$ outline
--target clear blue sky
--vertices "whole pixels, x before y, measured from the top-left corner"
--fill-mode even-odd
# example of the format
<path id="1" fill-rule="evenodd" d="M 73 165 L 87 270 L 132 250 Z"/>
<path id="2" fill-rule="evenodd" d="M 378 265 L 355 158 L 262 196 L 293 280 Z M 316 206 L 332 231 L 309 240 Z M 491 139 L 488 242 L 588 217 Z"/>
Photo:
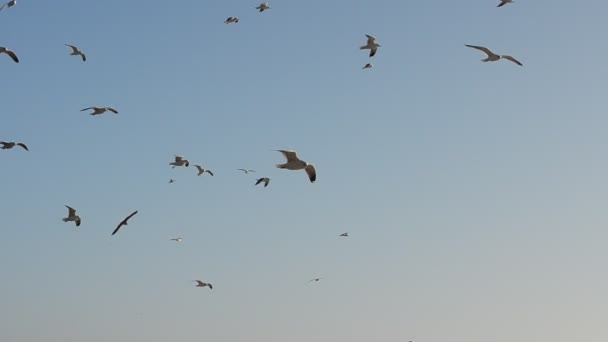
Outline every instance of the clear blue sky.
<path id="1" fill-rule="evenodd" d="M 270 11 L 258 14 L 255 1 L 19 0 L 16 7 L 0 12 L 1 44 L 18 52 L 20 65 L 0 55 L 2 82 L 0 140 L 27 142 L 31 150 L 0 151 L 1 194 L 0 219 L 0 342 L 243 341 L 262 342 L 409 341 L 423 342 L 608 341 L 607 215 L 608 183 L 606 100 L 608 7 L 605 1 L 518 1 L 498 9 L 494 0 L 438 1 L 272 1 Z M 318 168 L 318 182 L 310 184 L 303 173 L 275 169 L 283 157 L 272 149 L 293 149 Z M 171 169 L 168 164 L 176 152 L 215 171 L 215 177 L 197 177 L 194 168 Z M 524 68 L 505 61 L 482 63 L 483 54 L 462 45 L 479 44 L 522 60 Z M 370 59 L 359 49 L 367 34 L 375 35 L 382 47 L 372 61 L 376 68 L 360 70 Z M 117 107 L 121 114 L 92 117 L 78 110 L 92 105 Z M 62 221 L 66 204 L 76 208 L 84 221 L 79 228 Z M 137 208 L 140 213 L 114 237 L 109 235 L 120 220 Z M 79 46 L 89 56 L 86 64 L 71 56 L 65 43 Z M 273 179 L 267 189 L 252 186 L 261 175 Z M 213 283 L 214 290 L 194 288 L 193 278 Z M 227 16 L 239 16 L 239 24 L 224 25 Z M 236 168 L 253 168 L 256 174 L 242 175 Z M 326 277 L 320 283 L 306 284 L 313 277 Z M 183 236 L 181 245 L 168 239 Z M 348 230 L 350 238 L 337 238 Z"/>

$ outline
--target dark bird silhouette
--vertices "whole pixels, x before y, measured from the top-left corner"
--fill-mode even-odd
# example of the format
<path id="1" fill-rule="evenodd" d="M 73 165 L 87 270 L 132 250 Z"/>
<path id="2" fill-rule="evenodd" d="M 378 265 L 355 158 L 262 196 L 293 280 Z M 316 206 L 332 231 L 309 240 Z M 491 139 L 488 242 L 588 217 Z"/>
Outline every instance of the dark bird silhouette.
<path id="1" fill-rule="evenodd" d="M 264 178 L 260 178 L 256 181 L 255 185 L 257 185 L 263 182 L 264 183 L 264 187 L 267 187 L 270 181 L 270 179 L 266 177 L 262 177 Z"/>
<path id="2" fill-rule="evenodd" d="M 200 280 L 194 280 L 196 282 L 197 282 L 196 288 L 197 287 L 209 287 L 210 289 L 214 289 L 213 288 L 212 284 L 203 282 Z"/>
<path id="3" fill-rule="evenodd" d="M 139 212 L 137 211 L 135 211 L 119 223 L 118 225 L 111 235 L 113 236 L 114 235 L 118 232 L 123 225 L 128 225 L 128 220 L 136 214 Z"/>
<path id="4" fill-rule="evenodd" d="M 8 142 L 0 141 L 0 143 L 2 146 L 0 149 L 11 149 L 16 146 L 20 146 L 21 147 L 27 151 L 29 151 L 28 147 L 23 143 L 17 142 Z"/>
<path id="5" fill-rule="evenodd" d="M 340 237 L 348 237 L 348 235 L 349 237 L 348 232 L 341 234 Z"/>

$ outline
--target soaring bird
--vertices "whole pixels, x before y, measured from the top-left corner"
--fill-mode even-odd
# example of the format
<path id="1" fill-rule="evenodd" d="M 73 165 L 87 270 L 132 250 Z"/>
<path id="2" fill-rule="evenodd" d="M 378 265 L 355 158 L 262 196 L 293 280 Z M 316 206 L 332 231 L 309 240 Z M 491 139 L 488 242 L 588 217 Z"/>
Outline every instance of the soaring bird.
<path id="1" fill-rule="evenodd" d="M 212 284 L 203 282 L 200 280 L 194 280 L 196 282 L 197 282 L 196 288 L 197 287 L 209 287 L 210 289 L 214 289 L 213 288 Z"/>
<path id="2" fill-rule="evenodd" d="M 224 23 L 226 24 L 233 23 L 238 23 L 239 21 L 240 20 L 236 17 L 228 17 L 225 21 Z"/>
<path id="3" fill-rule="evenodd" d="M 174 179 L 170 179 L 169 182 L 169 183 L 173 183 L 176 181 Z"/>
<path id="4" fill-rule="evenodd" d="M 264 187 L 267 187 L 270 181 L 270 178 L 264 177 L 263 178 L 259 178 L 256 182 L 255 184 L 256 186 L 261 183 L 263 182 L 264 183 Z"/>
<path id="5" fill-rule="evenodd" d="M 262 3 L 258 6 L 255 8 L 259 10 L 259 12 L 262 12 L 266 10 L 272 8 L 270 7 L 268 2 L 263 2 L 265 3 Z"/>
<path id="6" fill-rule="evenodd" d="M 67 46 L 71 48 L 72 50 L 73 51 L 69 54 L 72 56 L 81 56 L 83 62 L 86 62 L 86 55 L 82 52 L 75 46 L 67 44 L 64 44 Z"/>
<path id="7" fill-rule="evenodd" d="M 238 169 L 236 170 L 242 171 L 246 174 L 250 172 L 255 172 L 255 170 L 247 169 Z"/>
<path id="8" fill-rule="evenodd" d="M 0 141 L 0 143 L 2 146 L 0 149 L 11 149 L 16 146 L 20 146 L 21 147 L 27 151 L 29 151 L 28 147 L 23 143 L 19 142 L 8 142 Z"/>
<path id="9" fill-rule="evenodd" d="M 183 157 L 178 155 L 175 155 L 175 161 L 168 164 L 174 166 L 171 168 L 174 168 L 178 166 L 184 166 L 189 167 L 190 162 L 186 159 L 183 159 Z"/>
<path id="10" fill-rule="evenodd" d="M 485 59 L 480 60 L 483 62 L 492 62 L 497 61 L 501 59 L 506 59 L 512 62 L 521 66 L 523 66 L 523 64 L 510 55 L 498 55 L 493 52 L 487 48 L 486 47 L 471 45 L 466 45 L 465 43 L 465 46 L 479 50 L 483 52 L 489 56 Z"/>
<path id="11" fill-rule="evenodd" d="M 138 213 L 137 209 L 136 211 L 132 213 L 119 223 L 118 225 L 111 235 L 114 236 L 123 225 L 128 225 L 128 220 L 136 214 Z"/>
<path id="12" fill-rule="evenodd" d="M 16 5 L 16 0 L 11 0 L 9 1 L 0 7 L 0 11 L 6 7 L 7 7 L 7 9 L 12 7 Z"/>
<path id="13" fill-rule="evenodd" d="M 89 115 L 98 115 L 103 114 L 108 111 L 109 111 L 115 114 L 118 114 L 118 111 L 112 107 L 100 107 L 92 106 L 94 107 L 90 107 L 82 109 L 81 111 L 84 111 L 92 109 L 94 111 Z"/>
<path id="14" fill-rule="evenodd" d="M 340 237 L 348 237 L 348 235 L 349 237 L 348 232 L 341 234 Z"/>
<path id="15" fill-rule="evenodd" d="M 311 279 L 309 282 L 309 283 L 315 281 L 313 282 L 317 282 L 325 278 L 314 278 L 315 279 Z"/>
<path id="16" fill-rule="evenodd" d="M 205 169 L 200 165 L 193 165 L 197 168 L 198 172 L 197 176 L 199 176 L 206 172 L 210 174 L 211 176 L 215 176 L 214 175 L 211 170 Z"/>
<path id="17" fill-rule="evenodd" d="M 64 221 L 62 222 L 67 222 L 71 221 L 75 222 L 75 223 L 77 227 L 80 226 L 81 222 L 81 218 L 80 217 L 76 215 L 76 210 L 66 205 L 66 206 L 68 209 L 68 217 L 61 219 Z"/>
<path id="18" fill-rule="evenodd" d="M 378 46 L 379 47 L 381 47 L 382 46 L 376 43 L 376 38 L 370 35 L 367 35 L 366 33 L 367 41 L 366 45 L 360 47 L 361 50 L 366 49 L 370 49 L 370 52 L 369 57 L 373 57 L 376 54 Z"/>
<path id="19" fill-rule="evenodd" d="M 8 55 L 15 63 L 19 63 L 19 60 L 17 56 L 14 51 L 11 50 L 4 47 L 0 47 L 0 54 L 2 54 L 3 53 Z"/>
<path id="20" fill-rule="evenodd" d="M 499 5 L 496 7 L 501 7 L 507 4 L 515 2 L 512 0 L 499 0 L 501 1 Z"/>
<path id="21" fill-rule="evenodd" d="M 181 242 L 182 240 L 182 238 L 173 238 L 169 240 L 172 241 Z"/>
<path id="22" fill-rule="evenodd" d="M 300 170 L 304 169 L 307 174 L 309 179 L 311 183 L 314 183 L 316 179 L 316 171 L 313 165 L 299 159 L 295 151 L 283 150 L 276 150 L 282 153 L 285 157 L 287 159 L 287 163 L 283 164 L 277 164 L 276 167 L 278 168 L 292 170 Z"/>
<path id="23" fill-rule="evenodd" d="M 361 69 L 366 69 L 373 68 L 373 64 L 369 63 L 368 63 Z"/>

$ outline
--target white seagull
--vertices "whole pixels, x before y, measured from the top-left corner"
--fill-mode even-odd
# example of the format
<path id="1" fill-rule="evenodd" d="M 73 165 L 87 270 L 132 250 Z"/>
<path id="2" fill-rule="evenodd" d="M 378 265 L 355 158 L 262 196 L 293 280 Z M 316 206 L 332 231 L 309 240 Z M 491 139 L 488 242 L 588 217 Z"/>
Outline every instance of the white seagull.
<path id="1" fill-rule="evenodd" d="M 189 161 L 185 159 L 182 158 L 184 157 L 177 155 L 175 155 L 175 161 L 168 164 L 174 166 L 171 168 L 174 168 L 178 166 L 184 166 L 189 167 Z"/>
<path id="2" fill-rule="evenodd" d="M 0 143 L 2 146 L 0 149 L 4 149 L 3 150 L 7 149 L 11 149 L 16 146 L 20 146 L 21 147 L 27 151 L 29 151 L 28 147 L 23 143 L 19 142 L 8 142 L 0 141 Z"/>
<path id="3" fill-rule="evenodd" d="M 15 63 L 19 63 L 19 60 L 17 56 L 14 51 L 11 50 L 4 47 L 0 47 L 0 54 L 2 54 L 3 53 L 8 55 Z"/>
<path id="4" fill-rule="evenodd" d="M 200 280 L 194 280 L 196 282 L 197 282 L 196 288 L 197 287 L 209 287 L 210 289 L 214 289 L 213 288 L 212 284 L 203 282 Z"/>
<path id="5" fill-rule="evenodd" d="M 378 46 L 379 47 L 381 47 L 382 46 L 376 43 L 376 38 L 370 35 L 367 35 L 366 33 L 367 41 L 366 45 L 360 47 L 361 50 L 366 49 L 370 49 L 370 52 L 369 57 L 373 57 L 376 54 Z"/>
<path id="6" fill-rule="evenodd" d="M 263 2 L 265 3 L 262 3 L 258 6 L 255 8 L 259 10 L 259 12 L 262 12 L 266 10 L 272 8 L 270 7 L 268 2 Z"/>
<path id="7" fill-rule="evenodd" d="M 12 7 L 16 5 L 16 0 L 11 0 L 9 1 L 0 7 L 0 11 L 6 7 L 7 7 L 7 9 Z"/>
<path id="8" fill-rule="evenodd" d="M 275 150 L 280 152 L 284 155 L 288 162 L 284 164 L 277 164 L 276 167 L 281 169 L 296 170 L 300 170 L 304 169 L 307 174 L 310 181 L 313 184 L 316 180 L 316 171 L 313 165 L 299 159 L 295 151 L 283 150 Z"/>
<path id="9" fill-rule="evenodd" d="M 368 63 L 361 69 L 366 69 L 373 68 L 373 64 L 369 63 Z"/>
<path id="10" fill-rule="evenodd" d="M 237 170 L 242 171 L 246 174 L 250 172 L 255 172 L 255 170 L 247 169 L 239 169 Z"/>
<path id="11" fill-rule="evenodd" d="M 103 114 L 108 111 L 109 111 L 115 114 L 118 114 L 118 111 L 112 107 L 100 107 L 92 106 L 94 107 L 90 107 L 82 109 L 81 111 L 91 110 L 92 108 L 93 112 L 89 114 L 94 116 Z"/>
<path id="12" fill-rule="evenodd" d="M 499 0 L 501 1 L 499 5 L 496 7 L 501 7 L 507 4 L 515 2 L 512 0 Z"/>
<path id="13" fill-rule="evenodd" d="M 270 181 L 270 178 L 264 177 L 263 178 L 259 178 L 256 182 L 255 184 L 256 186 L 261 183 L 263 182 L 264 183 L 264 187 L 267 187 Z"/>
<path id="14" fill-rule="evenodd" d="M 64 44 L 67 46 L 71 48 L 72 50 L 73 51 L 69 54 L 72 56 L 81 56 L 83 62 L 86 62 L 86 55 L 82 52 L 75 46 L 67 44 Z"/>
<path id="15" fill-rule="evenodd" d="M 226 24 L 233 23 L 238 23 L 239 21 L 240 20 L 236 17 L 228 17 L 225 21 L 224 23 Z"/>
<path id="16" fill-rule="evenodd" d="M 75 222 L 75 223 L 77 227 L 80 226 L 81 222 L 81 221 L 80 217 L 76 215 L 76 210 L 66 205 L 66 206 L 68 209 L 68 217 L 62 219 L 64 223 L 65 222 L 69 222 L 71 221 Z"/>
<path id="17" fill-rule="evenodd" d="M 201 176 L 202 174 L 206 172 L 210 174 L 211 176 L 215 176 L 214 175 L 211 170 L 205 169 L 200 165 L 193 165 L 197 168 L 198 172 L 197 176 Z"/>
<path id="18" fill-rule="evenodd" d="M 510 61 L 521 66 L 523 66 L 523 64 L 510 55 L 498 55 L 493 52 L 487 48 L 486 47 L 471 45 L 466 45 L 465 43 L 465 46 L 479 50 L 483 52 L 489 56 L 485 59 L 480 60 L 483 62 L 492 62 L 497 61 L 501 59 L 505 59 Z"/>

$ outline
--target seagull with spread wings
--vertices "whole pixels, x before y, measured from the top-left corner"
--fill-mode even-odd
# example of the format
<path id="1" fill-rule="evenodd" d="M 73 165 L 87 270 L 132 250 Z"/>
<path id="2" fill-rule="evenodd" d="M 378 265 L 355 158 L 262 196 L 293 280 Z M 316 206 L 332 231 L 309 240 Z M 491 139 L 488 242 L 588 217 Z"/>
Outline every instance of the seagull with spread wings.
<path id="1" fill-rule="evenodd" d="M 262 3 L 258 6 L 255 8 L 259 10 L 259 12 L 262 12 L 271 8 L 272 7 L 270 7 L 268 2 L 263 2 L 265 3 Z"/>
<path id="2" fill-rule="evenodd" d="M 348 237 L 348 235 L 349 237 L 348 232 L 341 234 L 340 237 Z"/>
<path id="3" fill-rule="evenodd" d="M 234 23 L 238 23 L 239 21 L 240 20 L 236 17 L 228 17 L 225 21 L 224 23 L 227 24 Z"/>
<path id="4" fill-rule="evenodd" d="M 183 158 L 183 157 L 178 155 L 174 155 L 175 159 L 174 162 L 169 163 L 169 165 L 172 165 L 172 168 L 179 167 L 177 166 L 182 166 L 189 167 L 190 164 L 188 160 Z"/>
<path id="5" fill-rule="evenodd" d="M 7 9 L 12 7 L 16 5 L 16 0 L 11 0 L 9 1 L 0 7 L 0 11 L 6 7 Z"/>
<path id="6" fill-rule="evenodd" d="M 75 223 L 77 227 L 80 226 L 81 222 L 81 218 L 80 217 L 76 215 L 76 210 L 66 205 L 65 205 L 68 210 L 68 217 L 62 219 L 64 223 L 65 222 L 71 222 L 69 221 L 75 222 Z"/>
<path id="7" fill-rule="evenodd" d="M 255 172 L 255 170 L 247 169 L 238 169 L 236 170 L 242 171 L 246 174 L 250 172 Z"/>
<path id="8" fill-rule="evenodd" d="M 94 106 L 86 108 L 85 108 L 80 111 L 82 111 L 91 110 L 92 108 L 93 112 L 89 114 L 94 116 L 103 114 L 108 111 L 109 111 L 115 114 L 118 114 L 118 111 L 112 107 L 101 107 Z"/>
<path id="9" fill-rule="evenodd" d="M 483 62 L 492 62 L 497 61 L 501 59 L 505 59 L 510 61 L 518 65 L 523 66 L 523 64 L 513 57 L 509 55 L 500 55 L 496 54 L 489 49 L 485 47 L 482 46 L 468 45 L 465 44 L 465 46 L 479 50 L 483 52 L 487 55 L 487 58 L 480 60 Z"/>
<path id="10" fill-rule="evenodd" d="M 14 51 L 4 47 L 0 47 L 0 54 L 4 54 L 3 53 L 9 56 L 15 63 L 19 63 L 19 59 Z"/>
<path id="11" fill-rule="evenodd" d="M 23 143 L 19 142 L 8 142 L 0 141 L 0 145 L 3 145 L 0 148 L 1 149 L 5 150 L 6 149 L 11 149 L 15 147 L 15 146 L 19 146 L 26 150 L 27 151 L 29 151 L 28 147 Z"/>
<path id="12" fill-rule="evenodd" d="M 256 182 L 255 184 L 256 186 L 261 183 L 263 182 L 264 183 L 264 187 L 267 187 L 270 181 L 270 178 L 266 177 L 262 177 L 264 178 L 259 178 Z"/>
<path id="13" fill-rule="evenodd" d="M 212 284 L 203 282 L 200 280 L 194 280 L 196 282 L 197 282 L 196 288 L 197 287 L 209 287 L 210 289 L 214 289 L 213 288 Z"/>
<path id="14" fill-rule="evenodd" d="M 122 226 L 128 225 L 128 220 L 136 214 L 138 213 L 137 209 L 136 211 L 132 213 L 119 223 L 118 225 L 111 235 L 113 236 L 114 235 L 119 231 Z"/>
<path id="15" fill-rule="evenodd" d="M 316 171 L 314 166 L 304 161 L 299 159 L 295 151 L 285 150 L 275 150 L 282 153 L 287 160 L 286 164 L 277 164 L 276 167 L 281 169 L 296 170 L 300 170 L 304 169 L 311 183 L 314 183 L 316 180 Z"/>
<path id="16" fill-rule="evenodd" d="M 64 44 L 67 46 L 71 48 L 72 50 L 73 51 L 69 54 L 72 56 L 81 56 L 83 62 L 86 62 L 86 55 L 75 46 L 67 44 Z"/>
<path id="17" fill-rule="evenodd" d="M 366 45 L 360 47 L 361 50 L 367 49 L 371 50 L 370 51 L 369 57 L 373 57 L 376 53 L 378 47 L 382 46 L 376 43 L 376 38 L 370 35 L 366 34 L 367 40 L 367 41 Z"/>
<path id="18" fill-rule="evenodd" d="M 197 169 L 198 171 L 197 176 L 201 176 L 205 172 L 211 175 L 211 176 L 215 176 L 214 175 L 211 170 L 205 169 L 200 165 L 194 165 Z"/>

